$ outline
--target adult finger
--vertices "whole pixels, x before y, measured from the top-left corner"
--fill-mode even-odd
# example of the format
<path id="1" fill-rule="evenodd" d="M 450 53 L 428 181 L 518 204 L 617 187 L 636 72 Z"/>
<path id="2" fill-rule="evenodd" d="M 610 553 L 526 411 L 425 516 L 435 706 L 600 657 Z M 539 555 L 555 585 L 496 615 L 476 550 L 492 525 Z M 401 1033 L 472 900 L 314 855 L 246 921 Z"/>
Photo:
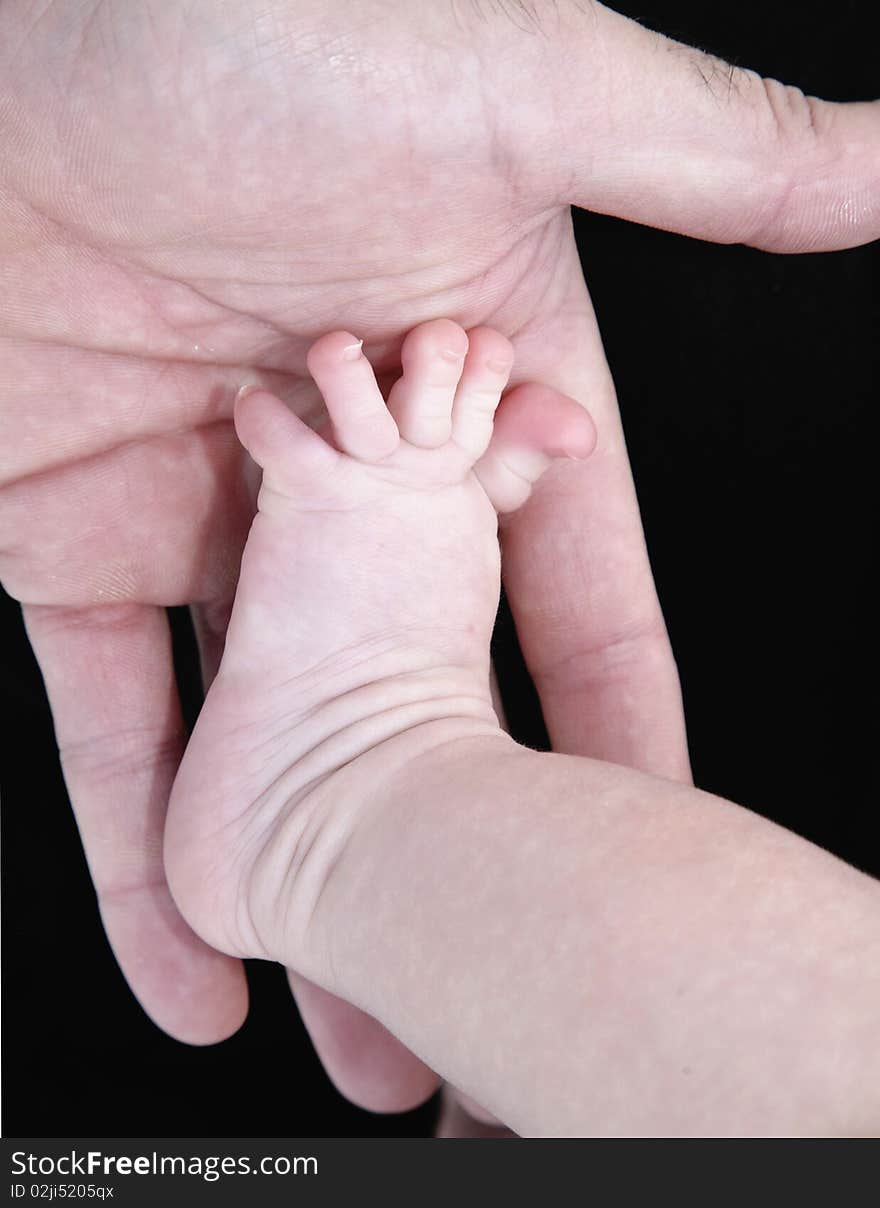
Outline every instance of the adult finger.
<path id="1" fill-rule="evenodd" d="M 538 483 L 527 505 L 502 522 L 503 577 L 524 657 L 535 682 L 554 749 L 619 763 L 674 779 L 687 780 L 690 774 L 679 682 L 648 559 L 615 394 L 573 239 L 560 259 L 559 290 L 553 313 L 539 316 L 515 338 L 518 372 L 525 378 L 543 382 L 586 404 L 596 421 L 599 443 L 585 462 L 555 463 Z"/>
<path id="2" fill-rule="evenodd" d="M 193 933 L 177 911 L 167 887 L 162 860 L 162 835 L 168 796 L 185 743 L 165 612 L 155 607 L 127 604 L 82 609 L 31 605 L 24 608 L 25 624 L 42 670 L 52 710 L 63 769 L 108 938 L 125 977 L 147 1014 L 164 1030 L 182 1041 L 195 1044 L 217 1042 L 239 1028 L 247 1012 L 247 988 L 241 963 L 210 948 Z"/>
<path id="3" fill-rule="evenodd" d="M 547 6 L 538 14 L 547 37 L 512 41 L 528 59 L 530 87 L 504 111 L 511 119 L 509 139 L 561 201 L 695 237 L 721 242 L 741 242 L 777 252 L 810 252 L 855 246 L 880 237 L 880 101 L 838 104 L 803 95 L 801 90 L 738 67 L 652 31 L 601 4 Z M 528 105 L 528 122 L 520 110 Z"/>
<path id="4" fill-rule="evenodd" d="M 447 1084 L 443 1089 L 440 1101 L 440 1109 L 434 1136 L 441 1138 L 471 1138 L 504 1139 L 514 1138 L 515 1134 L 498 1122 L 496 1118 L 471 1100 Z"/>
<path id="5" fill-rule="evenodd" d="M 339 1091 L 354 1104 L 374 1112 L 402 1112 L 420 1105 L 435 1092 L 440 1084 L 439 1077 L 374 1018 L 289 969 L 288 978 L 305 1026 L 328 1075 Z"/>

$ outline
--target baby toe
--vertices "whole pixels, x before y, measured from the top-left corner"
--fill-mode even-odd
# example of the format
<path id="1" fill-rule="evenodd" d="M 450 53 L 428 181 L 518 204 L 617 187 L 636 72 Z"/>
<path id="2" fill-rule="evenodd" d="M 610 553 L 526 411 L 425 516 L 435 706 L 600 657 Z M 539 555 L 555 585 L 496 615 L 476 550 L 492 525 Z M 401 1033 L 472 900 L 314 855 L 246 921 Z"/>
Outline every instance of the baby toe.
<path id="1" fill-rule="evenodd" d="M 399 442 L 398 430 L 378 387 L 372 367 L 362 352 L 362 343 L 348 332 L 337 331 L 321 338 L 312 345 L 307 356 L 307 366 L 324 399 L 333 427 L 334 438 L 339 449 L 353 457 L 368 462 L 381 460 L 394 452 Z"/>
<path id="2" fill-rule="evenodd" d="M 239 392 L 234 409 L 234 423 L 240 441 L 263 471 L 264 481 L 279 493 L 294 498 L 303 494 L 312 483 L 320 481 L 336 468 L 340 455 L 314 432 L 279 398 L 261 387 L 247 386 Z"/>
<path id="3" fill-rule="evenodd" d="M 495 413 L 507 384 L 514 359 L 514 350 L 509 340 L 492 328 L 480 327 L 468 333 L 470 343 L 468 353 L 455 398 L 452 417 L 452 440 L 475 461 L 485 452 L 491 440 Z"/>
<path id="4" fill-rule="evenodd" d="M 396 422 L 402 438 L 415 446 L 428 449 L 441 447 L 449 441 L 452 430 L 452 410 L 468 347 L 468 337 L 459 325 L 448 319 L 438 319 L 423 324 L 411 331 L 404 340 L 401 355 L 403 373 L 389 394 L 388 407 Z"/>
<path id="5" fill-rule="evenodd" d="M 556 458 L 587 459 L 595 447 L 597 435 L 595 426 L 588 412 L 576 401 L 551 387 L 535 383 L 527 383 L 517 387 L 506 396 L 497 414 L 489 447 L 474 468 L 477 477 L 498 512 L 505 513 L 516 510 L 527 501 L 534 485 Z"/>

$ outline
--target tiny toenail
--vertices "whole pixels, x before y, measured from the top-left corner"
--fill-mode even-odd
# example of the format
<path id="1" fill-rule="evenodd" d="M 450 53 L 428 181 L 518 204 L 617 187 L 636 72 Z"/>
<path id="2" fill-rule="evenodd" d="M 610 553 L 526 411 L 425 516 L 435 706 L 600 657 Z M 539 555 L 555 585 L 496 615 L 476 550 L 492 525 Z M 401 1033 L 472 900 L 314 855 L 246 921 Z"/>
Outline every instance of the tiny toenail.
<path id="1" fill-rule="evenodd" d="M 492 372 L 500 374 L 506 374 L 509 370 L 511 368 L 512 362 L 508 360 L 490 360 L 486 362 L 487 368 Z"/>
<path id="2" fill-rule="evenodd" d="M 452 349 L 445 349 L 442 354 L 445 359 L 456 362 L 462 361 L 465 354 Z"/>
<path id="3" fill-rule="evenodd" d="M 342 356 L 345 361 L 355 361 L 360 358 L 363 345 L 363 339 L 356 343 L 346 346 L 342 351 Z"/>

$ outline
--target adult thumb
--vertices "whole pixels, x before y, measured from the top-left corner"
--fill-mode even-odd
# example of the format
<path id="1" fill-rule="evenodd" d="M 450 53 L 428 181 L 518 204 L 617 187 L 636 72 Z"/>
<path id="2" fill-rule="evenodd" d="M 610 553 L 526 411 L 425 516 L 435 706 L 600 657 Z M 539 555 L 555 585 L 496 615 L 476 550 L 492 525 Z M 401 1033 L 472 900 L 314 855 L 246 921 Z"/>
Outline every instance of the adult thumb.
<path id="1" fill-rule="evenodd" d="M 740 242 L 776 252 L 807 252 L 852 247 L 880 237 L 880 102 L 836 104 L 805 96 L 799 89 L 759 76 L 653 32 L 599 4 L 557 6 L 557 17 L 546 23 L 539 63 L 531 74 L 547 104 L 537 104 L 549 119 L 533 149 L 545 181 L 552 178 L 558 190 L 556 200 L 676 232 L 718 242 Z"/>

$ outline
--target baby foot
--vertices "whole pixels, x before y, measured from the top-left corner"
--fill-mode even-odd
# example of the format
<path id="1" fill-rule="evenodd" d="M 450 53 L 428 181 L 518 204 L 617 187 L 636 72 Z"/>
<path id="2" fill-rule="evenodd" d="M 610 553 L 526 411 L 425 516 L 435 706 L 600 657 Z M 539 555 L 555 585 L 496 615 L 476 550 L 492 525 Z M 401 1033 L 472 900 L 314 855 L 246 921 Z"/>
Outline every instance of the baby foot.
<path id="1" fill-rule="evenodd" d="M 500 401 L 514 360 L 512 346 L 489 327 L 467 333 L 450 320 L 435 320 L 410 331 L 402 348 L 403 372 L 385 402 L 359 341 L 344 331 L 318 339 L 309 352 L 308 367 L 326 402 L 330 427 L 321 435 L 302 423 L 281 401 L 260 388 L 241 393 L 234 417 L 239 437 L 263 471 L 257 513 L 247 542 L 222 664 L 206 698 L 175 783 L 166 831 L 166 863 L 172 891 L 187 920 L 204 939 L 224 952 L 282 960 L 307 976 L 319 976 L 306 951 L 308 923 L 319 895 L 352 830 L 374 806 L 390 776 L 428 747 L 499 729 L 490 694 L 489 646 L 501 579 L 496 513 L 518 507 L 554 456 L 586 457 L 596 439 L 591 419 L 580 406 L 546 387 L 520 386 Z"/>

